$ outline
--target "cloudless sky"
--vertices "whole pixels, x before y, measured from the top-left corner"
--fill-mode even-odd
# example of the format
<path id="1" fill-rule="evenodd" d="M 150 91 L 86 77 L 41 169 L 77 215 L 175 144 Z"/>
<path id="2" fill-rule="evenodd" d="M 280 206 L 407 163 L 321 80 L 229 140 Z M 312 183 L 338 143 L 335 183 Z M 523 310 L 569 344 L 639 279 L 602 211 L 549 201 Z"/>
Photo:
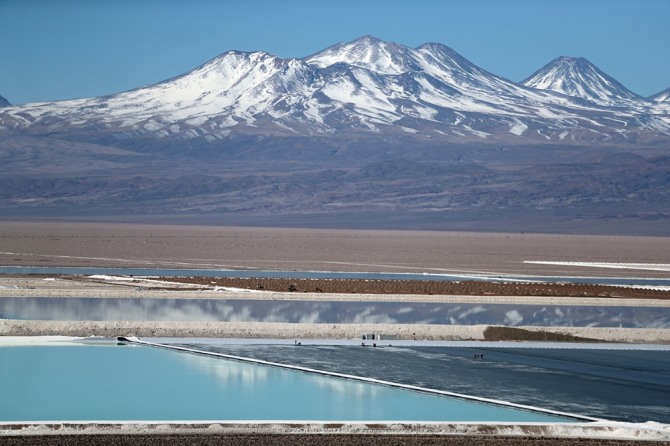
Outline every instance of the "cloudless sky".
<path id="1" fill-rule="evenodd" d="M 310 0 L 0 0 L 0 94 L 14 104 L 106 95 L 154 83 L 185 73 L 228 50 L 256 51 L 262 50 L 281 57 L 305 57 L 339 42 L 350 41 L 367 34 L 412 47 L 428 42 L 443 43 L 486 70 L 514 81 L 521 81 L 554 58 L 562 55 L 585 57 L 638 95 L 649 96 L 670 87 L 670 0 Z"/>

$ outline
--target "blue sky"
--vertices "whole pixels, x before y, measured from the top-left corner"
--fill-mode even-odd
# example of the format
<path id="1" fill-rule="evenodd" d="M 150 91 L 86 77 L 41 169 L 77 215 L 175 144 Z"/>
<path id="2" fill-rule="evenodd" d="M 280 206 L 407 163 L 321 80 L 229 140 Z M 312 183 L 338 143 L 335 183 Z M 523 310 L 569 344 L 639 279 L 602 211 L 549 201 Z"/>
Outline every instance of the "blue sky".
<path id="1" fill-rule="evenodd" d="M 426 42 L 438 42 L 449 46 L 482 68 L 514 81 L 521 81 L 554 58 L 562 55 L 585 57 L 637 94 L 648 96 L 670 87 L 670 0 L 333 0 L 329 1 L 285 0 L 0 0 L 0 94 L 15 104 L 106 95 L 161 81 L 186 72 L 228 50 L 263 50 L 281 57 L 304 57 L 339 42 L 350 41 L 367 34 L 413 47 Z"/>

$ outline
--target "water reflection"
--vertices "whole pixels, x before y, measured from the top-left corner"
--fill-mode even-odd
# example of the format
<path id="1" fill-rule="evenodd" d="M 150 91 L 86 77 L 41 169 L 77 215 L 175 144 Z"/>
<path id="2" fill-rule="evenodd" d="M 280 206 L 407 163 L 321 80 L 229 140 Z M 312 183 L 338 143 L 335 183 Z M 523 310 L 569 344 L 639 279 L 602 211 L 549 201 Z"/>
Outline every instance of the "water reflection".
<path id="1" fill-rule="evenodd" d="M 251 365 L 229 360 L 201 356 L 189 353 L 181 353 L 175 356 L 175 357 L 202 373 L 216 380 L 216 382 L 224 387 L 242 385 L 249 386 L 260 385 L 269 379 L 269 367 Z"/>
<path id="2" fill-rule="evenodd" d="M 203 374 L 213 379 L 223 388 L 229 388 L 237 386 L 258 387 L 264 387 L 269 381 L 277 381 L 286 382 L 295 378 L 295 373 L 277 368 L 255 364 L 250 364 L 222 358 L 215 358 L 186 353 L 180 353 L 177 357 L 180 361 L 197 370 L 198 374 Z M 300 379 L 306 381 L 310 385 L 340 397 L 351 397 L 355 398 L 372 397 L 378 394 L 382 387 L 354 381 L 330 377 L 326 377 L 309 374 L 301 374 Z"/>
<path id="3" fill-rule="evenodd" d="M 670 328 L 670 307 L 626 307 L 490 304 L 445 303 L 306 301 L 183 299 L 73 298 L 43 298 L 9 297 L 0 299 L 0 318 L 30 320 L 72 320 L 173 321 L 283 322 L 288 323 L 364 323 L 490 325 L 569 326 L 586 326 L 644 328 Z"/>

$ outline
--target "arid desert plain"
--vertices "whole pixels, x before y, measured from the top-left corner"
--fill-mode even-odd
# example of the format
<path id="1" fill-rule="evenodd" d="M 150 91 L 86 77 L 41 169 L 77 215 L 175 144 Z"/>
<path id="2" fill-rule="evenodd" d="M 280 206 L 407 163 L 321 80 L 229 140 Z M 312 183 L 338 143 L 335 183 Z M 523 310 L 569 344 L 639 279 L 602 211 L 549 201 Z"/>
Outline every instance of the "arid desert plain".
<path id="1" fill-rule="evenodd" d="M 459 232 L 287 229 L 193 226 L 180 226 L 55 222 L 48 223 L 0 221 L 0 265 L 131 267 L 225 269 L 267 269 L 290 270 L 414 272 L 437 273 L 465 273 L 622 276 L 631 277 L 667 277 L 670 259 L 670 237 L 645 237 Z M 608 263 L 610 267 L 588 268 L 579 262 Z M 531 263 L 548 262 L 572 262 L 558 265 Z"/>

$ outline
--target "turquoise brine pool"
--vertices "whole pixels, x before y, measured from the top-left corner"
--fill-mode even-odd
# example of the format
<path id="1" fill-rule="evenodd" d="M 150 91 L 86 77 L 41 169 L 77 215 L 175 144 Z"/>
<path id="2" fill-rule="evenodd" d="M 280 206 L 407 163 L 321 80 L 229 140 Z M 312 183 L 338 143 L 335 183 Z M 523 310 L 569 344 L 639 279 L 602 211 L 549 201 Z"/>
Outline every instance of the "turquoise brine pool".
<path id="1" fill-rule="evenodd" d="M 211 420 L 336 421 L 481 421 L 508 422 L 554 422 L 575 421 L 556 416 L 342 379 L 278 368 L 143 346 L 110 344 L 101 345 L 81 345 L 14 347 L 0 347 L 0 421 L 77 421 L 96 420 L 105 421 Z"/>

